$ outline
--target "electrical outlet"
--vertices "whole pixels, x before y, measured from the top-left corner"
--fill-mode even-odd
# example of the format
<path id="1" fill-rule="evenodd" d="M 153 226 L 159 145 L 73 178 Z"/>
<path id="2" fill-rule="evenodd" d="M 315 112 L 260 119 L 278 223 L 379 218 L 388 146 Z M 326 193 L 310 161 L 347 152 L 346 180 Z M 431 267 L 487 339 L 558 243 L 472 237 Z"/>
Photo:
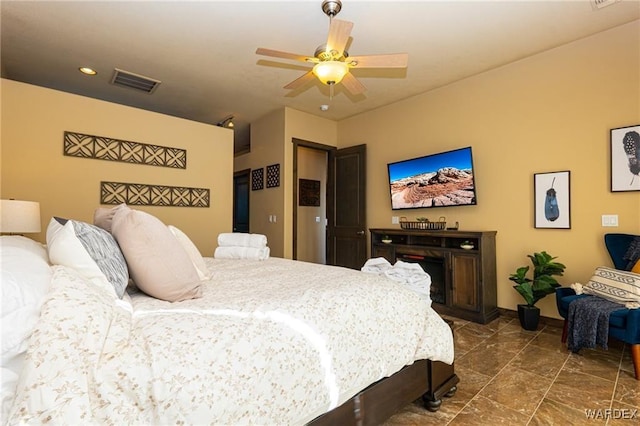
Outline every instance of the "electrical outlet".
<path id="1" fill-rule="evenodd" d="M 399 217 L 397 216 L 392 216 L 392 224 L 399 224 Z"/>

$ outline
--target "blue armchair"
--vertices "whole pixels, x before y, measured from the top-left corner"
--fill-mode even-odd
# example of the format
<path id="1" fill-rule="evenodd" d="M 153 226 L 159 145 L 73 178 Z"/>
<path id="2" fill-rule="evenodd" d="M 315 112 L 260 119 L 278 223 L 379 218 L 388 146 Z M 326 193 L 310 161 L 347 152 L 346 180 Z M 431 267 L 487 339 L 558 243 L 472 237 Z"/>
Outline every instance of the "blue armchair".
<path id="1" fill-rule="evenodd" d="M 609 320 L 609 335 L 630 345 L 636 380 L 640 380 L 640 309 L 628 309 L 624 308 L 611 313 Z M 631 242 L 638 236 L 627 234 L 606 234 L 604 238 L 605 245 L 613 262 L 615 268 L 624 270 L 629 262 L 623 258 Z M 562 342 L 565 343 L 567 338 L 568 314 L 569 305 L 572 301 L 582 297 L 595 297 L 588 295 L 576 295 L 572 288 L 565 287 L 556 288 L 556 299 L 558 311 L 561 317 L 564 318 L 564 326 L 562 336 Z"/>

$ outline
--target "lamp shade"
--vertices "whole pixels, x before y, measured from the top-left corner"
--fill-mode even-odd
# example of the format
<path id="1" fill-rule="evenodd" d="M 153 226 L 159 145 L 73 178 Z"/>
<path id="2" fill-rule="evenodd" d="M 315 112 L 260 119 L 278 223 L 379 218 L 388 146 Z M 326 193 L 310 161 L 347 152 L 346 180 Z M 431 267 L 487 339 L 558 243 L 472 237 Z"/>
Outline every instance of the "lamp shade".
<path id="1" fill-rule="evenodd" d="M 314 66 L 312 71 L 318 78 L 322 83 L 327 84 L 338 84 L 349 71 L 348 66 L 345 62 L 337 61 L 324 61 L 320 62 Z"/>
<path id="2" fill-rule="evenodd" d="M 15 200 L 3 200 L 0 200 L 0 232 L 5 233 L 37 233 L 41 231 L 40 212 L 40 207 L 39 202 Z"/>

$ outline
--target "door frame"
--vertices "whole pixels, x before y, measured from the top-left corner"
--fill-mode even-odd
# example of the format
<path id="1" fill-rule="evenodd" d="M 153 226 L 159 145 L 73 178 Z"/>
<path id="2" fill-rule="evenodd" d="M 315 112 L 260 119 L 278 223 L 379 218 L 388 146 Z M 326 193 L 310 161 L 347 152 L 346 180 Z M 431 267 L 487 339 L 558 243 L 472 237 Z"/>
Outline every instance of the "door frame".
<path id="1" fill-rule="evenodd" d="M 296 138 L 292 138 L 293 150 L 293 166 L 292 164 L 293 171 L 293 184 L 292 186 L 293 190 L 292 227 L 292 259 L 297 261 L 297 233 L 298 223 L 297 225 L 298 217 L 297 208 L 298 180 L 298 147 L 300 146 L 321 151 L 328 153 L 337 150 L 336 147 L 309 141 Z M 325 247 L 326 245 L 326 231 L 325 233 Z M 325 211 L 326 209 L 326 199 L 325 201 Z"/>

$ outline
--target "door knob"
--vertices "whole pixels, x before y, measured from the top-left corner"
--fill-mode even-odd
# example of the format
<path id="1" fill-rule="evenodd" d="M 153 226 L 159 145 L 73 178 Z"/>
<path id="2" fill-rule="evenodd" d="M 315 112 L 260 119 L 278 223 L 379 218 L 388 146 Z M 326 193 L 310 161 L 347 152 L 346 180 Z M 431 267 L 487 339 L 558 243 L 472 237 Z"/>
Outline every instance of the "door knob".
<path id="1" fill-rule="evenodd" d="M 364 235 L 365 233 L 365 231 L 361 230 L 362 231 L 357 231 L 356 234 L 359 235 Z"/>

